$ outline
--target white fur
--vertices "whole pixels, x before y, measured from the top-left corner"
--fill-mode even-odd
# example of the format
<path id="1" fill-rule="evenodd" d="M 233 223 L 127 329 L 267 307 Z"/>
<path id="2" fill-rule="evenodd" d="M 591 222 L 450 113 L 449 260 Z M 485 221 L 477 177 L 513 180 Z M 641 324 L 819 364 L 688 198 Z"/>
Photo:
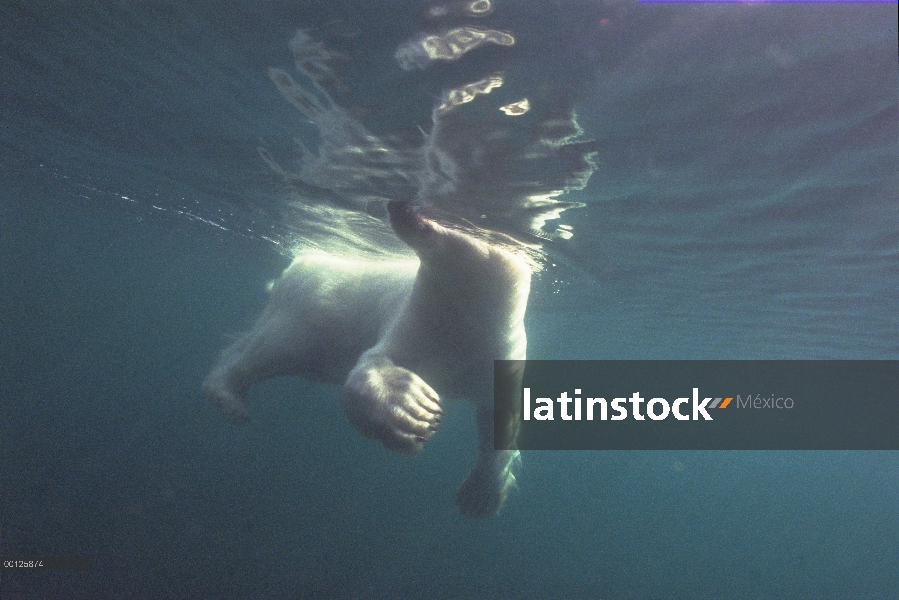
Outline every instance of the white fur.
<path id="1" fill-rule="evenodd" d="M 248 420 L 246 394 L 251 384 L 279 375 L 300 375 L 343 384 L 343 404 L 352 423 L 365 435 L 377 439 L 389 449 L 417 452 L 442 422 L 441 396 L 466 398 L 478 403 L 479 454 L 476 466 L 456 495 L 461 513 L 475 517 L 497 513 L 515 479 L 512 470 L 518 451 L 493 451 L 493 359 L 525 359 L 526 341 L 523 321 L 529 290 L 531 272 L 526 262 L 510 252 L 419 217 L 406 206 L 393 203 L 390 219 L 396 233 L 417 252 L 420 261 L 391 262 L 344 259 L 322 254 L 300 255 L 272 286 L 270 301 L 252 329 L 224 351 L 203 385 L 207 395 L 236 421 Z"/>

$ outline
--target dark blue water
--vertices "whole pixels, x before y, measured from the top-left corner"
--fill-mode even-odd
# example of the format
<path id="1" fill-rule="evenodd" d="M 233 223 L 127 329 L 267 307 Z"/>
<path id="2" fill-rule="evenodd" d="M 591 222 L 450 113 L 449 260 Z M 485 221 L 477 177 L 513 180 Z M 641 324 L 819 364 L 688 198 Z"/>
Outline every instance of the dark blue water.
<path id="1" fill-rule="evenodd" d="M 353 94 L 354 113 L 375 132 L 426 125 L 440 89 L 501 65 L 511 94 L 570 99 L 586 138 L 597 140 L 596 170 L 586 187 L 561 198 L 588 204 L 563 214 L 574 236 L 547 244 L 547 266 L 535 281 L 527 322 L 532 358 L 899 358 L 899 85 L 896 6 L 774 6 L 666 7 L 580 2 L 506 2 L 489 19 L 518 36 L 513 55 L 491 47 L 455 63 L 410 73 L 397 68 L 393 51 L 416 30 L 422 3 L 269 2 L 184 6 L 180 3 L 3 3 L 0 15 L 0 555 L 90 555 L 88 572 L 0 572 L 1 598 L 899 598 L 899 455 L 895 452 L 526 452 L 518 491 L 500 516 L 475 523 L 457 515 L 451 498 L 474 458 L 473 410 L 451 404 L 446 425 L 419 457 L 396 457 L 357 435 L 343 415 L 336 387 L 295 380 L 270 381 L 252 390 L 252 422 L 236 427 L 203 402 L 199 383 L 229 336 L 248 327 L 265 302 L 264 285 L 284 268 L 298 226 L 283 199 L 288 192 L 256 152 L 263 145 L 289 166 L 296 160 L 292 137 L 314 140 L 318 134 L 283 98 L 267 76 L 267 67 L 292 68 L 287 43 L 300 26 L 348 57 L 340 74 Z"/>

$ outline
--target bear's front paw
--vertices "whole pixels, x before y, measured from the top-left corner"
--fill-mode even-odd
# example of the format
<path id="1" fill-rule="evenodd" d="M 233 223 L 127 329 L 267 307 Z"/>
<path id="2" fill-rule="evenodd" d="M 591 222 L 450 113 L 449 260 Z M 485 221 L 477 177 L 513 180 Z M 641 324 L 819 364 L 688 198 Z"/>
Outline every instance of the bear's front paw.
<path id="1" fill-rule="evenodd" d="M 392 365 L 381 365 L 374 367 L 352 372 L 344 388 L 343 403 L 349 419 L 363 435 L 379 440 L 386 447 L 392 450 L 418 452 L 428 438 L 436 432 L 444 416 L 437 393 L 423 380 L 414 373 L 406 369 Z"/>
<path id="2" fill-rule="evenodd" d="M 462 484 L 457 492 L 455 500 L 461 514 L 473 518 L 481 518 L 491 516 L 498 513 L 510 492 L 515 486 L 516 479 L 513 471 L 520 462 L 518 451 L 498 451 L 492 462 L 479 462 Z"/>

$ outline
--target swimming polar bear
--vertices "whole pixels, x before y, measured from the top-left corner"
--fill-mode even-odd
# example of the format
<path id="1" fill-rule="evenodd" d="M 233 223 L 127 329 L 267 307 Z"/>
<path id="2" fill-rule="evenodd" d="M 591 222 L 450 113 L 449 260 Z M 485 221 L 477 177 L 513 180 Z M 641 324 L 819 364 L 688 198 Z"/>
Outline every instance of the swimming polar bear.
<path id="1" fill-rule="evenodd" d="M 494 359 L 524 360 L 527 340 L 523 321 L 530 288 L 531 268 L 524 259 L 505 249 L 445 227 L 416 213 L 406 202 L 388 203 L 391 226 L 399 238 L 416 251 L 419 261 L 386 262 L 344 259 L 322 254 L 299 255 L 272 286 L 270 301 L 252 329 L 224 351 L 203 384 L 206 395 L 236 421 L 248 420 L 247 391 L 252 384 L 280 375 L 299 375 L 343 385 L 342 402 L 350 421 L 364 435 L 375 439 L 391 450 L 417 452 L 436 431 L 444 418 L 440 396 L 469 398 L 477 404 L 479 446 L 476 464 L 455 496 L 461 514 L 480 518 L 498 512 L 515 480 L 512 470 L 518 459 L 518 450 L 494 451 L 493 366 Z"/>

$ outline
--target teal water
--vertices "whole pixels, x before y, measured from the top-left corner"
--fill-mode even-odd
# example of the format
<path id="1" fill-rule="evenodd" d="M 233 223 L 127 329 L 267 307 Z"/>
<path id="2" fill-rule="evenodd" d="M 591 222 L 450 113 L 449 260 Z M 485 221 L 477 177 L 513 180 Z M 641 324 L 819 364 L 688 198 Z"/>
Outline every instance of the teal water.
<path id="1" fill-rule="evenodd" d="M 0 438 L 0 555 L 90 555 L 93 568 L 83 572 L 0 573 L 2 598 L 899 598 L 899 456 L 896 452 L 526 452 L 518 491 L 498 518 L 473 523 L 456 515 L 451 496 L 475 457 L 473 410 L 451 404 L 446 425 L 418 457 L 396 457 L 358 436 L 343 416 L 336 387 L 295 380 L 270 381 L 253 390 L 251 423 L 231 426 L 200 397 L 200 381 L 229 336 L 248 327 L 265 302 L 264 285 L 286 266 L 285 243 L 295 231 L 282 186 L 256 152 L 264 144 L 286 165 L 296 160 L 291 138 L 318 135 L 268 80 L 267 67 L 291 68 L 288 39 L 304 27 L 350 58 L 340 74 L 357 95 L 359 116 L 376 131 L 428 123 L 432 102 L 443 86 L 503 66 L 513 92 L 571 99 L 586 137 L 597 141 L 596 170 L 586 187 L 565 197 L 588 205 L 563 214 L 575 235 L 549 244 L 547 266 L 535 281 L 528 317 L 529 355 L 534 358 L 758 358 L 899 359 L 899 135 L 896 6 L 653 7 L 628 4 L 500 2 L 490 20 L 519 36 L 512 60 L 494 47 L 455 63 L 409 74 L 396 68 L 393 53 L 416 29 L 421 3 L 270 2 L 210 6 L 155 3 L 4 3 L 0 9 Z"/>

